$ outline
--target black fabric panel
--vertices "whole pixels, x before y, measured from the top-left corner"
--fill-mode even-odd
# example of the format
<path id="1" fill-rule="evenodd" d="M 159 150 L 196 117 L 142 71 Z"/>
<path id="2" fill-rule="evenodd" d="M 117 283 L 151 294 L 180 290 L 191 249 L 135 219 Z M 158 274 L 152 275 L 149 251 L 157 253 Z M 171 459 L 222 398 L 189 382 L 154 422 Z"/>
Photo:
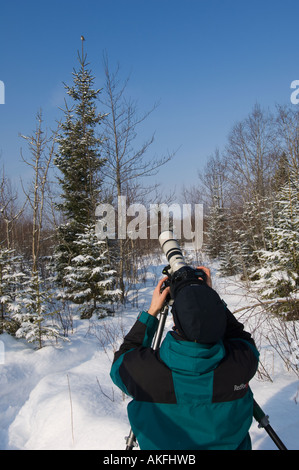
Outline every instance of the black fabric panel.
<path id="1" fill-rule="evenodd" d="M 113 363 L 123 354 L 133 348 L 138 348 L 143 342 L 147 326 L 143 323 L 139 321 L 136 321 L 135 323 L 124 339 L 124 341 L 119 350 L 115 353 Z"/>
<path id="2" fill-rule="evenodd" d="M 248 383 L 255 374 L 257 365 L 257 360 L 251 348 L 243 342 L 235 340 L 225 344 L 226 350 L 226 356 L 214 371 L 213 388 L 213 395 L 212 402 L 216 403 L 236 400 L 244 397 L 248 389 Z"/>
<path id="3" fill-rule="evenodd" d="M 224 338 L 224 340 L 227 340 L 235 338 L 236 339 L 241 339 L 245 340 L 255 346 L 255 344 L 253 338 L 252 338 L 250 333 L 246 331 L 244 331 L 244 325 L 238 321 L 234 315 L 226 308 L 226 317 L 227 321 L 226 330 Z"/>
<path id="4" fill-rule="evenodd" d="M 176 399 L 171 370 L 160 360 L 159 351 L 155 351 L 150 348 L 139 347 L 138 349 L 129 352 L 125 355 L 119 370 L 119 374 L 129 393 L 133 398 L 139 401 L 173 404 L 177 403 Z"/>

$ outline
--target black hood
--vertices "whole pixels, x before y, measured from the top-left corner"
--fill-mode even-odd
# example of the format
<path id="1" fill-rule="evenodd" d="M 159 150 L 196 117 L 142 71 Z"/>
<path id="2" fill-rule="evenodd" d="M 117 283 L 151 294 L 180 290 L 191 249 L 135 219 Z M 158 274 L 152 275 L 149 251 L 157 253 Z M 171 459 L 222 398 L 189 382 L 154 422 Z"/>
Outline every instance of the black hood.
<path id="1" fill-rule="evenodd" d="M 175 325 L 181 335 L 188 341 L 194 341 L 205 344 L 217 343 L 224 335 L 226 327 L 226 318 L 225 307 L 217 292 L 204 283 L 197 284 L 188 285 L 183 286 L 178 291 L 174 298 L 174 303 L 172 309 Z"/>

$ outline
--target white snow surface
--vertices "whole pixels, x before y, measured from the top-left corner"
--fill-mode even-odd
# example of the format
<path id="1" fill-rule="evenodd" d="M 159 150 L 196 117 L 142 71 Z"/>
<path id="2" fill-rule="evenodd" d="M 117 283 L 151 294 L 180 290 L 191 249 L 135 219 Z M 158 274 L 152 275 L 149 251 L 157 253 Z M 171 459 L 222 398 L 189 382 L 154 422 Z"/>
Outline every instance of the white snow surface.
<path id="1" fill-rule="evenodd" d="M 148 308 L 154 287 L 161 276 L 162 264 L 157 263 L 148 267 L 145 282 L 138 285 L 138 290 L 130 291 L 128 304 L 118 311 L 115 317 L 91 321 L 76 319 L 73 332 L 69 336 L 70 341 L 47 346 L 37 351 L 33 346 L 6 334 L 0 335 L 0 416 L 0 450 L 125 450 L 125 439 L 130 429 L 126 411 L 130 398 L 122 396 L 121 392 L 112 382 L 109 375 L 113 356 L 113 350 L 121 344 L 122 337 L 133 325 L 140 310 Z M 298 397 L 298 378 L 284 367 L 276 356 L 271 370 L 273 382 L 260 380 L 256 377 L 250 382 L 256 400 L 270 419 L 270 424 L 289 450 L 299 450 L 299 404 L 295 404 Z M 231 279 L 219 278 L 214 275 L 213 286 L 227 303 L 229 309 L 233 311 L 249 304 L 250 300 L 240 284 Z M 254 450 L 277 450 L 276 446 L 264 430 L 259 429 L 254 419 L 250 432 Z M 166 331 L 172 327 L 171 315 L 169 315 Z M 132 305 L 135 297 L 135 306 Z"/>

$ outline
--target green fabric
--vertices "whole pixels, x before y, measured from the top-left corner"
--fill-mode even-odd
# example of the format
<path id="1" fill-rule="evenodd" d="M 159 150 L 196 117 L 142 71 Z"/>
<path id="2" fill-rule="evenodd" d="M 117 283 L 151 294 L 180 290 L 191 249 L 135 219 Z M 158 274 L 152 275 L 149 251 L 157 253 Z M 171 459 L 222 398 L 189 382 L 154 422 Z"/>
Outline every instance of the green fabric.
<path id="1" fill-rule="evenodd" d="M 142 345 L 144 347 L 151 347 L 153 338 L 155 334 L 159 322 L 157 318 L 151 315 L 144 311 L 143 310 L 137 319 L 147 327 L 145 333 L 144 339 Z"/>
<path id="2" fill-rule="evenodd" d="M 231 450 L 236 449 L 251 450 L 251 443 L 248 431 L 251 425 L 253 413 L 253 395 L 249 387 L 244 397 L 239 399 L 225 402 L 213 403 L 213 386 L 214 370 L 225 356 L 225 349 L 222 341 L 212 346 L 178 340 L 169 332 L 162 343 L 160 350 L 160 358 L 171 371 L 177 404 L 157 403 L 133 400 L 128 404 L 128 416 L 133 431 L 142 450 Z M 143 311 L 137 319 L 146 326 L 142 346 L 150 348 L 159 320 Z M 125 356 L 123 353 L 113 365 L 111 371 L 111 378 L 128 396 L 129 394 L 119 375 L 119 368 Z"/>
<path id="3" fill-rule="evenodd" d="M 176 405 L 156 404 L 145 402 L 131 401 L 128 406 L 128 414 L 132 429 L 137 438 L 141 450 L 251 450 L 251 443 L 248 432 L 252 419 L 252 395 L 249 391 L 241 403 L 232 402 L 212 404 Z"/>
<path id="4" fill-rule="evenodd" d="M 199 449 L 212 450 L 218 450 L 251 449 L 251 444 L 248 432 L 252 421 L 253 409 L 253 397 L 250 388 L 244 399 L 221 403 L 212 403 L 213 385 L 213 371 L 226 353 L 222 341 L 211 347 L 174 339 L 169 332 L 161 345 L 160 357 L 172 371 L 173 382 L 177 399 L 177 404 L 164 404 L 133 401 L 128 404 L 128 415 L 134 433 L 137 437 L 141 449 L 148 450 L 180 450 L 184 449 L 193 450 Z"/>
<path id="5" fill-rule="evenodd" d="M 118 360 L 113 363 L 110 373 L 110 376 L 112 380 L 126 395 L 131 396 L 128 391 L 121 378 L 119 373 L 119 369 L 122 362 L 124 358 L 124 355 L 123 355 L 119 357 Z"/>
<path id="6" fill-rule="evenodd" d="M 169 331 L 161 345 L 160 352 L 160 357 L 167 366 L 175 372 L 189 373 L 192 375 L 202 374 L 214 369 L 225 356 L 225 349 L 221 341 L 212 346 L 205 345 L 187 341 L 180 341 L 175 339 Z"/>

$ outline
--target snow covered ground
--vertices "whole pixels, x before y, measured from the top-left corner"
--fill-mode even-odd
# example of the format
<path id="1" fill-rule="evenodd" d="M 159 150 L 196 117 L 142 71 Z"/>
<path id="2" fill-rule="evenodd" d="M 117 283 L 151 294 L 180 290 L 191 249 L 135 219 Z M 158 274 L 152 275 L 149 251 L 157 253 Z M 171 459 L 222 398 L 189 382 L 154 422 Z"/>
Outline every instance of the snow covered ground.
<path id="1" fill-rule="evenodd" d="M 17 340 L 6 334 L 0 336 L 0 345 L 5 354 L 0 355 L 0 450 L 76 450 L 80 449 L 103 450 L 125 450 L 125 438 L 129 431 L 126 409 L 129 400 L 112 383 L 109 376 L 114 347 L 118 347 L 123 333 L 127 332 L 134 322 L 139 310 L 148 307 L 154 286 L 161 275 L 162 265 L 150 266 L 146 276 L 146 282 L 138 286 L 138 307 L 129 304 L 114 317 L 97 321 L 75 320 L 74 331 L 69 337 L 70 341 L 53 346 L 47 346 L 40 350 L 36 350 L 22 340 Z M 270 353 L 269 358 L 274 357 L 271 371 L 273 382 L 254 379 L 251 384 L 256 400 L 270 418 L 270 423 L 281 439 L 289 449 L 299 450 L 299 406 L 295 400 L 298 393 L 299 382 L 295 375 L 287 371 L 279 359 Z M 238 283 L 214 276 L 214 286 L 232 311 L 249 304 L 250 300 Z M 254 450 L 275 450 L 276 446 L 263 429 L 259 429 L 254 421 L 250 432 Z M 136 301 L 136 292 L 131 292 L 129 298 Z M 173 325 L 169 316 L 167 326 L 168 330 Z"/>

